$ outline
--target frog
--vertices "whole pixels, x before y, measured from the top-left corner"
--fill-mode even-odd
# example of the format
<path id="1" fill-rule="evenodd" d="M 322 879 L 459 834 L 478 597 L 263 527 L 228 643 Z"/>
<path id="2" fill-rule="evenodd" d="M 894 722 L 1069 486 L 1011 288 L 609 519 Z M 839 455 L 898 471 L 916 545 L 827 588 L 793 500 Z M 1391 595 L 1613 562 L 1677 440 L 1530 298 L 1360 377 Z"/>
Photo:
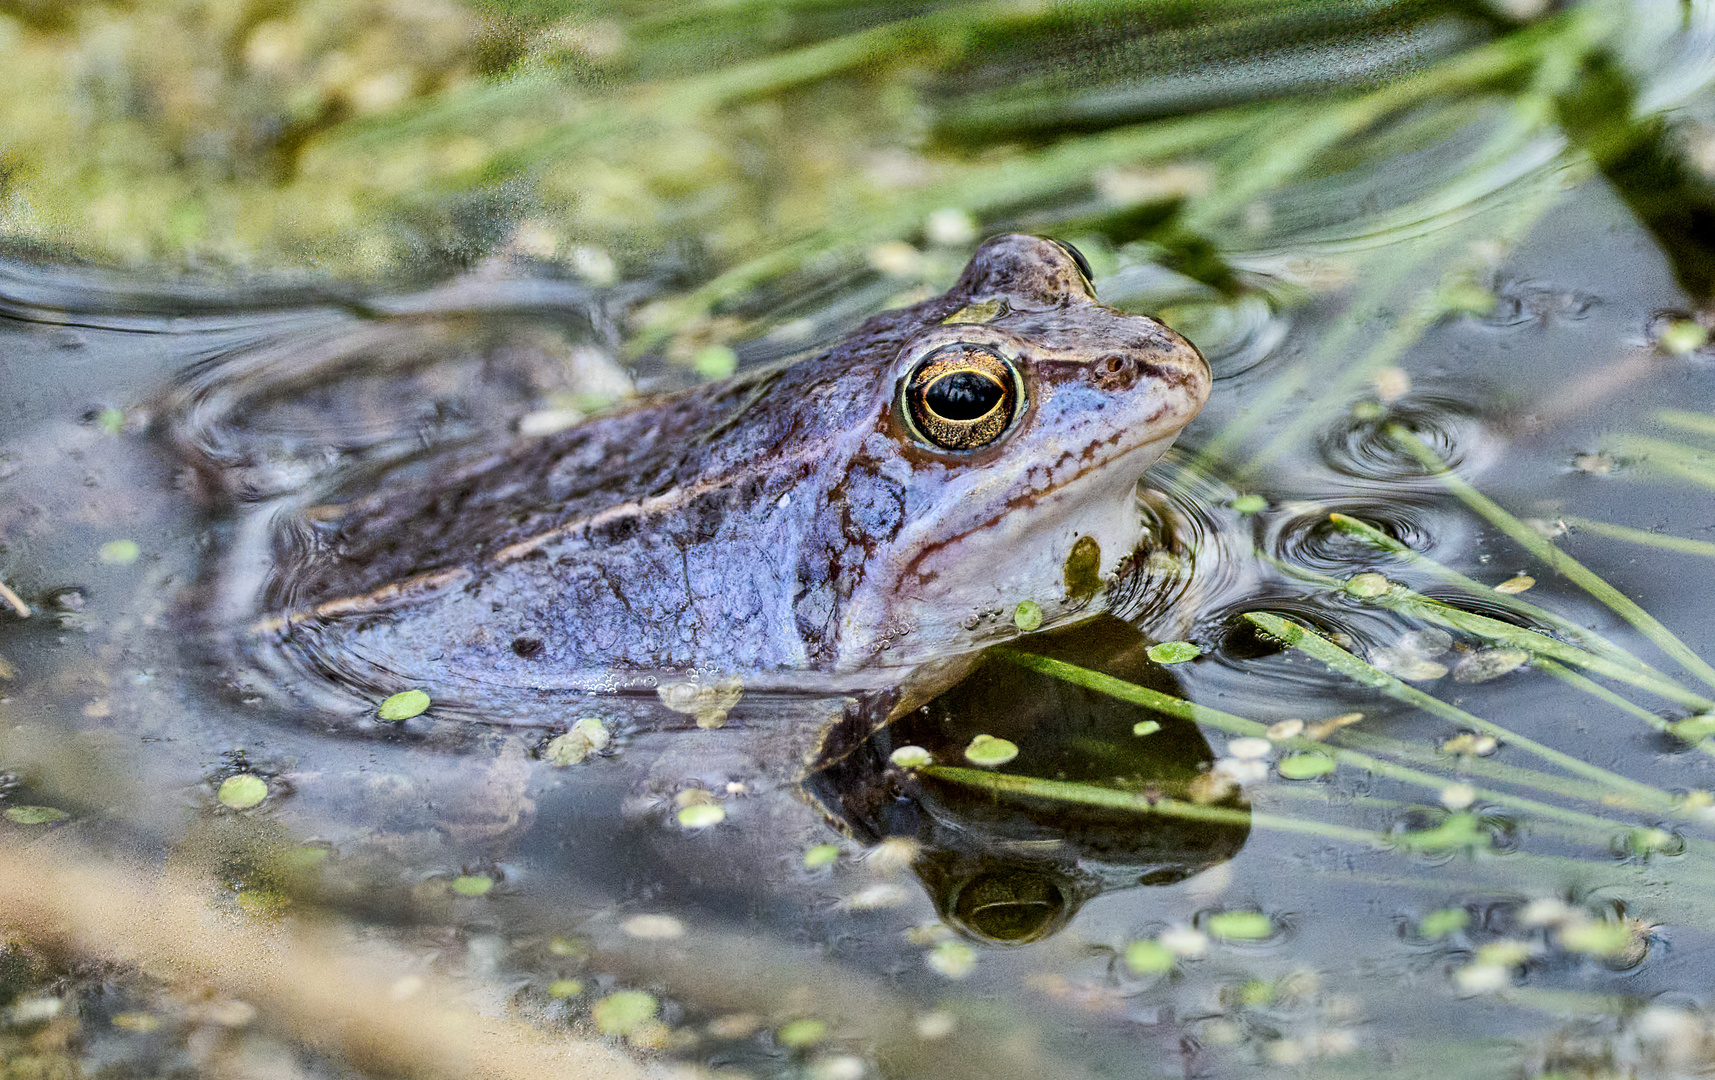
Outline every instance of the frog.
<path id="1" fill-rule="evenodd" d="M 505 714 L 505 704 L 548 694 L 645 690 L 673 677 L 741 683 L 747 689 L 868 690 L 899 682 L 904 672 L 975 651 L 1037 625 L 1048 628 L 1105 611 L 1108 588 L 1139 569 L 1145 532 L 1137 482 L 1206 402 L 1212 377 L 1198 349 L 1159 320 L 1102 305 L 1082 254 L 1058 240 L 1011 233 L 984 241 L 946 293 L 874 316 L 829 348 L 666 395 L 642 398 L 558 431 L 423 456 L 351 479 L 297 512 L 272 516 L 268 572 L 241 576 L 216 609 L 243 614 L 245 649 L 299 682 L 331 683 L 370 699 L 420 687 L 445 707 Z"/>

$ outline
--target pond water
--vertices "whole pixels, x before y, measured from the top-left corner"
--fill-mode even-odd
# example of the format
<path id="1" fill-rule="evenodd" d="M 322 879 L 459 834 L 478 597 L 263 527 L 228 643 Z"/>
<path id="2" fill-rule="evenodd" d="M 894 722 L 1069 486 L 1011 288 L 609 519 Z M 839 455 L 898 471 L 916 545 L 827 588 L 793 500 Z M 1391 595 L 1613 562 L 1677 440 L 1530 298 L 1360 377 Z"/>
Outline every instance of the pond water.
<path id="1" fill-rule="evenodd" d="M 50 893 L 81 865 L 93 908 L 129 904 L 167 866 L 219 912 L 179 944 L 150 922 L 60 939 L 42 923 L 0 953 L 1 1054 L 105 1075 L 457 1073 L 436 1025 L 477 1013 L 593 1075 L 840 1077 L 1470 1076 L 1681 1076 L 1715 1068 L 1714 944 L 1715 634 L 1704 614 L 1715 593 L 1715 351 L 1698 313 L 1696 236 L 1663 237 L 1672 216 L 1482 101 L 1293 183 L 1202 209 L 1242 287 L 1224 292 L 1149 245 L 1109 243 L 1102 218 L 1040 201 L 983 218 L 984 233 L 1055 223 L 1090 256 L 1102 301 L 1159 315 L 1201 346 L 1216 376 L 1211 402 L 1141 486 L 1159 559 L 1112 600 L 1116 615 L 1008 642 L 927 703 L 888 723 L 889 695 L 715 693 L 668 708 L 672 691 L 546 698 L 527 716 L 435 709 L 396 723 L 372 711 L 392 686 L 319 696 L 314 679 L 230 643 L 256 610 L 232 599 L 268 573 L 279 515 L 310 513 L 327 479 L 547 430 L 627 396 L 689 386 L 699 376 L 655 351 L 628 362 L 639 306 L 677 287 L 667 271 L 597 284 L 506 256 L 427 288 L 172 284 L 159 276 L 14 260 L 0 283 L 0 577 L 18 601 L 0 609 L 0 798 L 8 873 L 38 872 Z M 742 370 L 832 341 L 874 312 L 947 284 L 975 237 L 922 242 L 920 281 L 889 273 L 885 257 L 769 286 L 731 352 Z M 1715 57 L 1702 12 L 1648 40 L 1638 100 L 1715 123 L 1705 84 Z M 266 979 L 198 966 L 199 949 L 299 942 L 305 967 Z M 1420 28 L 1392 41 L 1417 63 L 1467 46 L 1458 33 Z M 1166 111 L 1200 83 L 1176 70 L 1127 108 Z M 1233 70 L 1219 100 L 1264 97 L 1267 67 Z M 965 751 L 984 735 L 1015 744 L 1018 756 L 984 767 Z M 535 1065 L 474 1051 L 473 1067 L 526 1076 Z"/>

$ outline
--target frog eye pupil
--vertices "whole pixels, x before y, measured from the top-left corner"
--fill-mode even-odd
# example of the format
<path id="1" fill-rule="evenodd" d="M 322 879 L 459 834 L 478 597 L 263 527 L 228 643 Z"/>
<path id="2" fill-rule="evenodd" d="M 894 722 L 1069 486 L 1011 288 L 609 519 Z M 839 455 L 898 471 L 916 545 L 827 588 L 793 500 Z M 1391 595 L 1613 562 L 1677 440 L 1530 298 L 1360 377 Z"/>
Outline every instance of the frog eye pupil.
<path id="1" fill-rule="evenodd" d="M 1005 387 L 989 374 L 968 370 L 961 370 L 939 377 L 924 390 L 924 404 L 937 415 L 947 420 L 968 422 L 979 419 L 994 409 L 1005 395 Z"/>
<path id="2" fill-rule="evenodd" d="M 1010 429 L 1024 407 L 1024 383 L 1015 363 L 986 345 L 962 342 L 939 347 L 920 357 L 900 384 L 899 415 L 913 437 L 935 449 L 956 452 L 974 451 L 998 442 Z"/>

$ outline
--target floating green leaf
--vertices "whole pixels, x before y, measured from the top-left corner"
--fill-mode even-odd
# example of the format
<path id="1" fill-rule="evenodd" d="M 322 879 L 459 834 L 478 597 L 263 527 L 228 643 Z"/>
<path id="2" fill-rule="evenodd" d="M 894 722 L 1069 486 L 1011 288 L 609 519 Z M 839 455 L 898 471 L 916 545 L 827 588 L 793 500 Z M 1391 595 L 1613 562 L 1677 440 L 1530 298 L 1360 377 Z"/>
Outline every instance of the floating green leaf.
<path id="1" fill-rule="evenodd" d="M 928 750 L 922 747 L 913 745 L 907 745 L 896 748 L 889 756 L 890 763 L 899 768 L 913 769 L 928 765 L 933 762 L 933 757 Z"/>
<path id="2" fill-rule="evenodd" d="M 827 1026 L 824 1021 L 812 1018 L 801 1018 L 787 1023 L 776 1032 L 776 1039 L 781 1045 L 795 1049 L 810 1046 L 822 1040 L 826 1036 Z"/>
<path id="3" fill-rule="evenodd" d="M 1149 939 L 1129 943 L 1124 952 L 1124 959 L 1127 966 L 1135 975 L 1157 975 L 1166 973 L 1173 968 L 1176 958 L 1174 954 L 1157 940 Z"/>
<path id="4" fill-rule="evenodd" d="M 21 805 L 7 808 L 4 813 L 5 818 L 17 824 L 30 825 L 49 823 L 65 819 L 69 816 L 66 812 L 51 807 L 31 805 Z"/>
<path id="5" fill-rule="evenodd" d="M 1423 916 L 1418 922 L 1417 933 L 1424 938 L 1439 938 L 1465 928 L 1470 923 L 1470 912 L 1462 907 L 1450 907 L 1432 911 Z"/>
<path id="6" fill-rule="evenodd" d="M 559 979 L 550 983 L 546 989 L 547 997 L 554 999 L 563 999 L 577 996 L 584 992 L 585 986 L 582 981 L 575 979 Z"/>
<path id="7" fill-rule="evenodd" d="M 1225 940 L 1240 941 L 1258 940 L 1271 936 L 1276 930 L 1271 918 L 1262 912 L 1240 910 L 1221 912 L 1210 916 L 1204 928 L 1213 937 Z"/>
<path id="8" fill-rule="evenodd" d="M 645 1022 L 653 1019 L 659 1006 L 657 999 L 651 994 L 641 991 L 619 991 L 607 996 L 593 1006 L 592 1017 L 597 1027 L 603 1034 L 624 1036 Z"/>
<path id="9" fill-rule="evenodd" d="M 803 864 L 806 869 L 817 869 L 830 864 L 837 860 L 840 853 L 839 846 L 832 844 L 821 844 L 810 848 L 803 857 Z"/>
<path id="10" fill-rule="evenodd" d="M 1146 654 L 1150 660 L 1160 664 L 1174 664 L 1186 662 L 1200 655 L 1201 649 L 1193 643 L 1181 641 L 1171 641 L 1154 644 L 1147 649 Z"/>
<path id="11" fill-rule="evenodd" d="M 135 562 L 140 556 L 140 547 L 136 541 L 127 539 L 106 542 L 98 549 L 97 556 L 100 562 L 110 565 L 128 565 Z"/>
<path id="12" fill-rule="evenodd" d="M 1336 762 L 1329 755 L 1317 753 L 1301 753 L 1291 755 L 1281 760 L 1276 767 L 1281 775 L 1289 780 L 1304 780 L 1332 773 L 1336 768 Z"/>
<path id="13" fill-rule="evenodd" d="M 378 709 L 378 715 L 381 720 L 389 722 L 398 722 L 421 715 L 431 705 L 431 699 L 426 692 L 414 689 L 394 694 L 382 701 Z"/>
<path id="14" fill-rule="evenodd" d="M 1267 508 L 1267 499 L 1259 494 L 1245 494 L 1233 499 L 1232 508 L 1241 515 L 1248 515 L 1257 513 Z"/>
<path id="15" fill-rule="evenodd" d="M 702 829 L 718 824 L 726 819 L 727 814 L 724 808 L 717 803 L 698 803 L 684 807 L 677 812 L 677 820 L 682 827 L 689 829 Z"/>
<path id="16" fill-rule="evenodd" d="M 1017 745 L 1007 740 L 998 738 L 985 734 L 977 734 L 964 751 L 965 758 L 973 764 L 985 767 L 997 767 L 1005 764 L 1016 758 L 1019 751 Z"/>
<path id="17" fill-rule="evenodd" d="M 1026 632 L 1036 631 L 1043 623 L 1043 611 L 1039 604 L 1031 600 L 1022 600 L 1015 606 L 1013 621 L 1018 628 Z"/>
<path id="18" fill-rule="evenodd" d="M 485 895 L 493 888 L 494 880 L 489 874 L 472 874 L 470 875 L 459 875 L 451 880 L 450 887 L 453 891 L 463 896 L 474 897 Z"/>
<path id="19" fill-rule="evenodd" d="M 217 792 L 217 798 L 220 803 L 232 809 L 247 809 L 258 805 L 265 800 L 268 794 L 268 786 L 264 779 L 252 773 L 240 773 L 228 777 L 221 784 Z"/>

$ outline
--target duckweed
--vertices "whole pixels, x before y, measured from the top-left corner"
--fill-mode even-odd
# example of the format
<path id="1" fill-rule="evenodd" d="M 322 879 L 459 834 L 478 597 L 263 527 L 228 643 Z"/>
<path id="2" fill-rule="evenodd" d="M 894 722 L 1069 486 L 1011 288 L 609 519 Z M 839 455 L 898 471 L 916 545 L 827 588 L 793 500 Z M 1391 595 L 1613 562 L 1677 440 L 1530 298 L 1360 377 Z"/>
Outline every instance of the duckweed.
<path id="1" fill-rule="evenodd" d="M 431 699 L 426 692 L 413 689 L 394 694 L 382 701 L 378 709 L 378 715 L 381 720 L 389 722 L 397 722 L 413 718 L 422 714 L 430 707 Z"/>
<path id="2" fill-rule="evenodd" d="M 1618 954 L 1626 951 L 1631 947 L 1633 935 L 1631 928 L 1622 922 L 1606 921 L 1581 921 L 1563 927 L 1558 931 L 1557 939 L 1560 945 L 1570 951 L 1599 956 Z"/>
<path id="3" fill-rule="evenodd" d="M 1410 850 L 1436 852 L 1467 848 L 1487 846 L 1489 837 L 1474 814 L 1462 811 L 1451 814 L 1439 825 L 1429 828 L 1400 834 L 1395 839 L 1401 846 Z"/>
<path id="4" fill-rule="evenodd" d="M 1030 632 L 1039 629 L 1043 622 L 1043 611 L 1039 604 L 1031 600 L 1022 600 L 1015 607 L 1013 618 L 1015 624 L 1021 631 Z"/>
<path id="5" fill-rule="evenodd" d="M 659 1003 L 653 995 L 642 991 L 619 991 L 607 996 L 593 1006 L 592 1017 L 597 1027 L 603 1034 L 625 1036 L 655 1018 Z"/>
<path id="6" fill-rule="evenodd" d="M 998 738 L 985 734 L 977 734 L 966 748 L 964 755 L 972 764 L 985 767 L 997 767 L 1005 764 L 1016 758 L 1019 752 L 1017 745 L 1007 740 Z"/>
<path id="7" fill-rule="evenodd" d="M 1149 659 L 1160 664 L 1175 664 L 1189 661 L 1201 654 L 1201 649 L 1193 643 L 1180 641 L 1158 643 L 1149 647 L 1146 652 Z"/>
<path id="8" fill-rule="evenodd" d="M 889 756 L 889 761 L 896 767 L 909 769 L 927 766 L 933 762 L 933 758 L 929 751 L 923 747 L 912 745 L 897 747 Z"/>
<path id="9" fill-rule="evenodd" d="M 1173 952 L 1156 940 L 1151 939 L 1132 942 L 1125 948 L 1124 957 L 1126 965 L 1131 972 L 1138 975 L 1155 975 L 1164 974 L 1173 968 L 1176 958 Z"/>
<path id="10" fill-rule="evenodd" d="M 486 874 L 473 874 L 469 875 L 460 875 L 452 879 L 450 887 L 453 891 L 463 896 L 472 897 L 482 896 L 490 892 L 495 883 L 493 878 Z"/>
<path id="11" fill-rule="evenodd" d="M 1371 599 L 1387 594 L 1393 586 L 1384 575 L 1374 572 L 1356 574 L 1345 583 L 1345 591 L 1354 598 Z"/>
<path id="12" fill-rule="evenodd" d="M 1261 911 L 1224 911 L 1213 915 L 1206 922 L 1207 933 L 1216 938 L 1231 941 L 1250 941 L 1263 939 L 1274 933 L 1275 928 L 1271 919 Z"/>
<path id="13" fill-rule="evenodd" d="M 574 723 L 569 731 L 550 740 L 543 752 L 543 758 L 553 766 L 564 767 L 583 762 L 592 753 L 599 752 L 611 744 L 612 735 L 600 717 L 582 717 Z"/>
<path id="14" fill-rule="evenodd" d="M 780 1044 L 794 1049 L 810 1046 L 822 1040 L 826 1034 L 827 1026 L 824 1021 L 812 1018 L 802 1018 L 786 1023 L 776 1033 L 776 1039 Z"/>
<path id="15" fill-rule="evenodd" d="M 128 565 L 135 562 L 141 555 L 140 547 L 135 540 L 123 539 L 104 543 L 98 550 L 97 556 L 100 562 L 110 565 Z"/>
<path id="16" fill-rule="evenodd" d="M 583 993 L 585 988 L 584 983 L 576 979 L 560 979 L 550 983 L 546 989 L 547 996 L 552 999 L 564 999 L 574 997 Z"/>
<path id="17" fill-rule="evenodd" d="M 1135 723 L 1132 730 L 1134 736 L 1146 736 L 1152 734 L 1161 730 L 1162 726 L 1159 721 L 1151 720 Z"/>
<path id="18" fill-rule="evenodd" d="M 236 810 L 249 809 L 262 803 L 268 795 L 268 785 L 264 779 L 252 773 L 241 773 L 226 778 L 217 789 L 217 799 L 223 805 Z"/>
<path id="19" fill-rule="evenodd" d="M 974 968 L 977 957 L 975 950 L 963 942 L 952 940 L 946 940 L 937 944 L 927 955 L 926 962 L 931 969 L 948 978 L 961 979 L 969 975 Z"/>
<path id="20" fill-rule="evenodd" d="M 1286 757 L 1278 763 L 1277 768 L 1281 776 L 1293 780 L 1305 780 L 1332 773 L 1336 768 L 1336 763 L 1333 758 L 1323 754 L 1311 753 L 1301 753 Z"/>
<path id="21" fill-rule="evenodd" d="M 693 368 L 706 379 L 714 380 L 725 378 L 733 374 L 737 367 L 737 355 L 731 347 L 719 344 L 707 345 L 695 353 L 693 359 Z"/>
<path id="22" fill-rule="evenodd" d="M 26 825 L 46 824 L 66 819 L 69 815 L 65 812 L 51 807 L 32 805 L 22 805 L 7 808 L 3 815 L 12 823 Z"/>
<path id="23" fill-rule="evenodd" d="M 1417 923 L 1417 933 L 1422 937 L 1430 939 L 1440 938 L 1465 928 L 1470 923 L 1470 913 L 1464 907 L 1450 907 L 1435 910 L 1425 914 Z"/>
<path id="24" fill-rule="evenodd" d="M 831 844 L 821 844 L 813 847 L 806 851 L 803 858 L 803 866 L 807 869 L 813 870 L 832 864 L 839 857 L 839 849 L 837 845 Z"/>
<path id="25" fill-rule="evenodd" d="M 681 808 L 676 815 L 679 824 L 686 829 L 702 829 L 718 824 L 726 819 L 727 814 L 724 808 L 716 803 L 698 803 Z"/>
<path id="26" fill-rule="evenodd" d="M 1657 343 L 1662 351 L 1671 355 L 1680 355 L 1694 351 L 1707 343 L 1709 338 L 1708 330 L 1696 322 L 1689 320 L 1676 320 L 1663 329 L 1658 339 Z"/>

